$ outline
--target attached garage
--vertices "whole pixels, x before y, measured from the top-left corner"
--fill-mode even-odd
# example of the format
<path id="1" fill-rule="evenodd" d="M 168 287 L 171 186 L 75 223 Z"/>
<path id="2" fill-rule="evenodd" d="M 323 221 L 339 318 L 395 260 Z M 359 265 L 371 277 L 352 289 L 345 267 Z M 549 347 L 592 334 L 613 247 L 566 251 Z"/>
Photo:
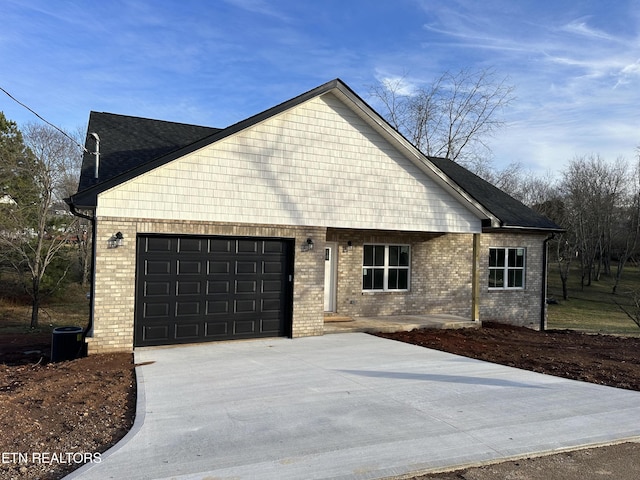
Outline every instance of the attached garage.
<path id="1" fill-rule="evenodd" d="M 137 240 L 135 324 L 134 346 L 145 346 L 291 335 L 293 241 L 286 239 L 182 235 L 139 235 Z"/>

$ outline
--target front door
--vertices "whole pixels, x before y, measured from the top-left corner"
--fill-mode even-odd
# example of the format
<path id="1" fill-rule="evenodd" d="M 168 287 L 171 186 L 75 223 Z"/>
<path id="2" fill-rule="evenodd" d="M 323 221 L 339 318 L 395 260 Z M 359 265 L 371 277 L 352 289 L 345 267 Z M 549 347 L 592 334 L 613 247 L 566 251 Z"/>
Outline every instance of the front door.
<path id="1" fill-rule="evenodd" d="M 324 287 L 324 312 L 336 312 L 336 283 L 337 261 L 337 243 L 327 243 L 325 247 L 325 264 Z"/>

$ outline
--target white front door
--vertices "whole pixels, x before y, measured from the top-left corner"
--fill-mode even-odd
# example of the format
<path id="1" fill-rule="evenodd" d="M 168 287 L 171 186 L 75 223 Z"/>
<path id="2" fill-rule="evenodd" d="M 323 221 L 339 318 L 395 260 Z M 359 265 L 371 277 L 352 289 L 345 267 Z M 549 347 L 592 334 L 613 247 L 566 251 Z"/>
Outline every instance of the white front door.
<path id="1" fill-rule="evenodd" d="M 324 312 L 336 312 L 336 284 L 337 262 L 337 243 L 327 243 L 325 247 L 325 264 L 324 287 Z"/>

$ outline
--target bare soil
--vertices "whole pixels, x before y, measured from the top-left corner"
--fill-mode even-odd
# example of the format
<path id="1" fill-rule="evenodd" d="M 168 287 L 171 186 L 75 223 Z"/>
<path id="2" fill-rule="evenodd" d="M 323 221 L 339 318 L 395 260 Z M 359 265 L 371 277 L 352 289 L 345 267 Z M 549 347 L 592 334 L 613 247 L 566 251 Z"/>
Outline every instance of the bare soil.
<path id="1" fill-rule="evenodd" d="M 0 334 L 0 462 L 0 479 L 59 479 L 87 461 L 99 461 L 101 453 L 121 439 L 132 426 L 135 414 L 135 378 L 132 354 L 95 355 L 67 362 L 49 363 L 51 338 L 49 334 Z M 640 390 L 640 338 L 591 335 L 568 331 L 541 332 L 489 323 L 480 329 L 450 330 L 418 330 L 411 332 L 379 335 L 384 337 L 538 372 L 627 389 Z M 636 478 L 640 467 L 640 443 L 627 443 L 619 445 L 582 450 L 537 458 L 521 460 L 439 474 L 415 477 L 415 480 L 436 479 L 443 480 L 546 479 Z"/>

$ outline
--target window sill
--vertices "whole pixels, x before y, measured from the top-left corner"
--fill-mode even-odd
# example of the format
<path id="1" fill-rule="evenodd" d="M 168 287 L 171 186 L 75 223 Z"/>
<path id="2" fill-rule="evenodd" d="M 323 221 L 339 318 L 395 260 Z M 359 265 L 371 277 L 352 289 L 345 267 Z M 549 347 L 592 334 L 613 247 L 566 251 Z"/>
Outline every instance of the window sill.
<path id="1" fill-rule="evenodd" d="M 386 294 L 403 294 L 410 293 L 410 290 L 364 290 L 361 292 L 363 296 L 364 295 Z"/>

